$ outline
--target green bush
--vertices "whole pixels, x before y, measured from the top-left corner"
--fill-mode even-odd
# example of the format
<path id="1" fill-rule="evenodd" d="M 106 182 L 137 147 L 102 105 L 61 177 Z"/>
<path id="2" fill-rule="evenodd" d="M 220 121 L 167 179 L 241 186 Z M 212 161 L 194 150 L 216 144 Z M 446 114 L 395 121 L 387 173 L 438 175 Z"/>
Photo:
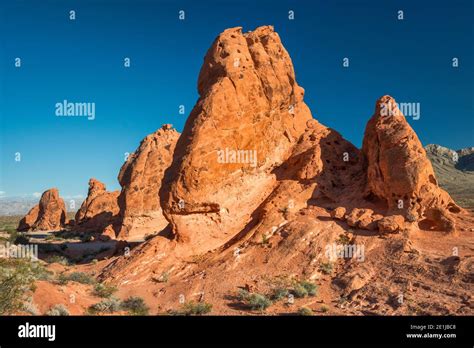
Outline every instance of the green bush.
<path id="1" fill-rule="evenodd" d="M 91 285 L 96 283 L 95 279 L 89 275 L 83 272 L 72 272 L 74 273 L 67 274 L 61 273 L 58 278 L 58 283 L 62 285 L 66 284 L 70 281 L 78 282 L 78 283 Z"/>
<path id="2" fill-rule="evenodd" d="M 307 296 L 308 294 L 308 292 L 305 287 L 304 288 L 301 284 L 297 283 L 293 288 L 293 292 L 292 290 L 293 295 L 297 298 L 303 298 Z"/>
<path id="3" fill-rule="evenodd" d="M 251 293 L 245 290 L 241 289 L 240 288 L 237 297 L 240 301 L 246 304 L 250 309 L 255 310 L 260 310 L 262 311 L 269 307 L 272 303 L 270 299 L 269 299 L 264 295 L 256 293 Z"/>
<path id="4" fill-rule="evenodd" d="M 288 296 L 289 294 L 289 293 L 288 289 L 282 288 L 276 288 L 274 289 L 273 290 L 271 296 L 270 296 L 273 301 L 278 301 Z"/>
<path id="5" fill-rule="evenodd" d="M 138 297 L 129 297 L 129 298 L 122 302 L 122 309 L 123 309 L 134 315 L 148 315 L 149 309 L 142 298 Z"/>
<path id="6" fill-rule="evenodd" d="M 32 297 L 29 297 L 27 301 L 23 303 L 23 307 L 22 310 L 34 316 L 38 315 L 40 314 L 38 309 L 34 302 Z"/>
<path id="7" fill-rule="evenodd" d="M 336 241 L 337 244 L 340 244 L 345 245 L 349 244 L 351 239 L 345 234 L 340 234 L 338 239 Z"/>
<path id="8" fill-rule="evenodd" d="M 298 314 L 302 316 L 311 316 L 313 315 L 313 311 L 310 308 L 306 307 L 302 307 L 298 310 Z"/>
<path id="9" fill-rule="evenodd" d="M 35 289 L 34 281 L 41 279 L 45 279 L 50 275 L 39 262 L 32 261 L 28 259 L 0 259 L 0 315 L 10 314 L 23 309 L 24 307 L 24 303 L 28 297 L 28 294 Z"/>
<path id="10" fill-rule="evenodd" d="M 246 290 L 243 289 L 239 289 L 237 296 L 237 297 L 240 301 L 245 302 L 247 301 L 250 295 L 250 293 Z"/>
<path id="11" fill-rule="evenodd" d="M 9 232 L 9 236 L 8 240 L 9 242 L 14 244 L 16 240 L 20 233 L 15 229 L 17 228 L 10 229 L 10 228 L 8 229 L 4 229 L 8 234 Z"/>
<path id="12" fill-rule="evenodd" d="M 112 313 L 121 310 L 121 308 L 122 304 L 120 300 L 114 297 L 110 297 L 110 298 L 105 299 L 100 302 L 90 306 L 88 310 L 89 314 L 106 313 Z"/>
<path id="13" fill-rule="evenodd" d="M 57 263 L 65 266 L 69 266 L 70 264 L 69 260 L 66 257 L 58 255 L 51 255 L 53 256 L 49 256 L 45 261 L 51 264 L 52 263 Z"/>
<path id="14" fill-rule="evenodd" d="M 317 293 L 318 288 L 316 284 L 310 282 L 305 280 L 301 281 L 299 281 L 294 284 L 292 293 L 293 293 L 296 298 L 302 298 L 308 296 L 315 296 Z"/>
<path id="15" fill-rule="evenodd" d="M 117 288 L 114 286 L 101 283 L 97 283 L 94 287 L 94 289 L 93 294 L 99 297 L 107 298 L 111 296 L 113 293 L 117 291 Z"/>
<path id="16" fill-rule="evenodd" d="M 251 294 L 248 300 L 249 307 L 253 310 L 260 310 L 262 311 L 269 307 L 272 303 L 267 297 L 261 294 L 256 293 L 252 293 L 254 294 Z"/>
<path id="17" fill-rule="evenodd" d="M 63 305 L 61 304 L 60 304 L 53 306 L 46 314 L 46 315 L 51 316 L 69 316 L 69 312 L 67 308 Z"/>
<path id="18" fill-rule="evenodd" d="M 211 312 L 212 308 L 212 304 L 211 304 L 204 302 L 198 302 L 196 303 L 192 301 L 191 301 L 184 304 L 183 305 L 182 309 L 179 313 L 179 314 L 186 315 L 203 315 Z"/>
<path id="19" fill-rule="evenodd" d="M 320 265 L 320 269 L 322 273 L 327 274 L 331 274 L 333 270 L 333 264 L 330 262 L 326 262 L 328 263 L 323 263 Z"/>
<path id="20" fill-rule="evenodd" d="M 315 284 L 311 282 L 303 280 L 299 283 L 307 292 L 309 296 L 316 296 L 318 290 L 318 286 Z"/>

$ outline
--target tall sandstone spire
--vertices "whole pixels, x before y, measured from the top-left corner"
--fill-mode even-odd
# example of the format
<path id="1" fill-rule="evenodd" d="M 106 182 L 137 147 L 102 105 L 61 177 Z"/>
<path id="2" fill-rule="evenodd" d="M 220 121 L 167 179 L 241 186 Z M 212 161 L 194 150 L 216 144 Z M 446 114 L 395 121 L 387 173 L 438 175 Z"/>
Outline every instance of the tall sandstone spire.
<path id="1" fill-rule="evenodd" d="M 386 203 L 388 212 L 405 216 L 410 221 L 425 221 L 428 227 L 436 227 L 451 232 L 454 228 L 454 222 L 451 216 L 452 213 L 458 213 L 460 209 L 446 192 L 439 187 L 431 164 L 422 145 L 417 136 L 406 120 L 405 116 L 400 111 L 394 98 L 386 95 L 377 100 L 374 114 L 367 124 L 364 137 L 362 150 L 367 160 L 367 197 L 377 197 Z"/>
<path id="2" fill-rule="evenodd" d="M 164 173 L 171 163 L 174 150 L 180 134 L 167 123 L 155 132 L 145 137 L 136 151 L 130 155 L 122 167 L 118 176 L 122 189 L 118 199 L 120 210 L 117 238 L 129 240 L 142 240 L 145 236 L 158 233 L 168 225 L 168 221 L 163 216 L 158 193 L 160 189 Z"/>
<path id="3" fill-rule="evenodd" d="M 220 245 L 242 229 L 249 220 L 252 213 L 271 191 L 277 182 L 275 176 L 269 174 L 289 157 L 292 147 L 304 131 L 311 114 L 303 99 L 304 91 L 296 82 L 293 64 L 278 35 L 271 26 L 265 26 L 244 34 L 240 27 L 228 29 L 218 36 L 207 53 L 198 80 L 199 99 L 187 121 L 182 135 L 178 142 L 172 166 L 167 172 L 161 194 L 161 198 L 164 214 L 170 222 L 179 241 L 187 241 L 192 249 L 197 252 L 208 250 Z"/>

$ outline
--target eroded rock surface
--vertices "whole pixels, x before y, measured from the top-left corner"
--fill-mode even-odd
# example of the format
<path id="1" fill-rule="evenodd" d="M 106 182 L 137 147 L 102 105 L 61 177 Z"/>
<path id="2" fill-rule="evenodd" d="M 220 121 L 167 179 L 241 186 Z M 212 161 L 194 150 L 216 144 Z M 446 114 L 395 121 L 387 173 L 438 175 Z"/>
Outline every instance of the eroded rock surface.
<path id="1" fill-rule="evenodd" d="M 110 192 L 106 190 L 105 184 L 93 178 L 89 179 L 89 186 L 88 195 L 75 215 L 75 224 L 74 229 L 88 231 L 100 232 L 108 225 L 113 222 L 119 212 L 117 200 L 119 193 L 118 191 Z"/>
<path id="2" fill-rule="evenodd" d="M 276 177 L 270 173 L 290 156 L 292 148 L 305 129 L 306 123 L 312 116 L 303 100 L 304 90 L 297 84 L 291 59 L 271 25 L 243 34 L 240 27 L 226 30 L 218 36 L 207 53 L 198 79 L 199 100 L 189 116 L 182 135 L 177 145 L 172 166 L 167 173 L 165 188 L 160 192 L 164 214 L 170 222 L 179 241 L 188 242 L 190 247 L 196 252 L 208 250 L 220 245 L 242 229 L 250 219 L 252 213 L 272 190 L 276 183 Z"/>
<path id="3" fill-rule="evenodd" d="M 172 161 L 174 150 L 180 134 L 168 124 L 144 138 L 135 153 L 131 154 L 121 169 L 118 178 L 122 188 L 118 201 L 120 208 L 120 217 L 118 238 L 127 240 L 142 239 L 147 235 L 159 232 L 167 226 L 168 222 L 163 215 L 159 198 L 159 194 L 165 170 L 169 167 Z"/>
<path id="4" fill-rule="evenodd" d="M 449 195 L 439 187 L 431 164 L 422 145 L 417 136 L 406 120 L 405 116 L 399 110 L 395 100 L 389 96 L 383 96 L 377 101 L 374 115 L 369 121 L 366 127 L 362 150 L 367 159 L 367 186 L 366 197 L 370 199 L 379 199 L 387 205 L 388 214 L 402 215 L 411 221 L 419 221 L 423 224 L 451 232 L 454 228 L 454 221 L 450 214 L 460 212 L 460 208 L 456 205 Z"/>
<path id="5" fill-rule="evenodd" d="M 232 296 L 239 288 L 269 296 L 286 281 L 286 286 L 302 279 L 318 284 L 318 302 L 307 298 L 296 299 L 293 308 L 284 300 L 274 302 L 266 311 L 281 314 L 304 305 L 316 312 L 322 311 L 321 302 L 331 314 L 374 315 L 450 314 L 472 313 L 466 299 L 470 299 L 469 256 L 461 267 L 460 257 L 451 260 L 452 249 L 459 248 L 459 255 L 468 255 L 473 245 L 472 233 L 465 233 L 474 220 L 467 212 L 459 211 L 448 195 L 439 188 L 420 143 L 403 116 L 397 112 L 389 118 L 381 113 L 382 105 L 395 100 L 383 96 L 377 103 L 376 113 L 368 123 L 362 152 L 343 138 L 340 134 L 312 119 L 302 99 L 301 89 L 296 85 L 290 61 L 272 27 L 263 27 L 243 35 L 240 28 L 229 29 L 218 37 L 206 56 L 199 80 L 200 99 L 191 114 L 174 152 L 172 165 L 166 171 L 160 194 L 164 215 L 171 223 L 174 232 L 172 236 L 157 235 L 131 250 L 130 256 L 113 259 L 101 272 L 100 279 L 118 285 L 127 295 L 132 292 L 146 297 L 160 312 L 176 310 L 176 298 L 182 295 L 187 299 L 213 303 L 213 314 L 242 314 L 242 304 Z M 239 158 L 227 150 L 258 150 L 255 157 L 244 151 Z M 430 232 L 425 230 L 456 230 L 466 231 L 460 235 Z M 400 293 L 410 301 L 398 302 Z"/>

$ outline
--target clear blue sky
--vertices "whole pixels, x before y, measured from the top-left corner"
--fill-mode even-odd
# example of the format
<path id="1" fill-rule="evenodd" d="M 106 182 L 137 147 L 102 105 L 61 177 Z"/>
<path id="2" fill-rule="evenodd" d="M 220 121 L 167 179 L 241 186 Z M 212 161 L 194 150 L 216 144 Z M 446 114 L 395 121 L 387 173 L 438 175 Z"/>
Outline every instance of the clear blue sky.
<path id="1" fill-rule="evenodd" d="M 427 1 L 368 1 L 358 0 L 336 1 L 227 1 L 88 1 L 30 0 L 26 1 L 2 1 L 0 5 L 1 59 L 0 74 L 1 156 L 0 189 L 4 196 L 29 195 L 56 186 L 63 196 L 86 195 L 88 178 L 94 177 L 106 183 L 109 189 L 119 189 L 117 175 L 126 153 L 134 151 L 142 138 L 166 123 L 171 123 L 180 131 L 197 98 L 196 83 L 204 55 L 216 36 L 227 27 L 242 26 L 246 32 L 260 25 L 274 25 L 293 60 L 298 83 L 307 90 L 305 99 L 316 119 L 340 132 L 347 139 L 360 146 L 366 122 L 372 113 L 375 101 L 380 95 L 389 94 L 403 102 L 420 102 L 421 120 L 409 120 L 423 143 L 438 143 L 455 149 L 474 145 L 473 124 L 473 0 Z M 84 118 L 55 117 L 55 103 L 65 100 L 96 103 L 96 119 L 92 122 Z M 453 69 L 450 62 L 453 57 L 459 57 L 459 68 Z M 180 8 L 186 11 L 186 21 L 177 20 Z M 130 69 L 123 67 L 123 57 L 131 57 Z M 350 68 L 342 68 L 343 57 L 350 57 Z M 22 68 L 14 68 L 15 57 L 22 58 Z M 76 21 L 69 21 L 70 9 L 76 10 Z M 397 21 L 398 9 L 404 10 L 404 21 Z M 295 10 L 295 20 L 288 21 L 289 9 Z M 185 104 L 186 114 L 180 115 L 177 108 Z M 15 152 L 21 152 L 21 162 L 15 162 Z"/>

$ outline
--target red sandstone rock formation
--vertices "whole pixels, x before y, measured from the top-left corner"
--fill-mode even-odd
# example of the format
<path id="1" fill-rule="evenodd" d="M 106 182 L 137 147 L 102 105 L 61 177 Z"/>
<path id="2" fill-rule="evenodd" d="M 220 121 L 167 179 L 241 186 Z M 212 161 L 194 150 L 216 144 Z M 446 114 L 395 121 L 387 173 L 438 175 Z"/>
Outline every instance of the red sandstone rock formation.
<path id="1" fill-rule="evenodd" d="M 118 238 L 130 240 L 143 239 L 144 235 L 158 233 L 167 226 L 168 222 L 163 216 L 159 198 L 159 192 L 165 170 L 170 166 L 174 150 L 180 134 L 170 126 L 164 124 L 162 128 L 144 138 L 139 147 L 134 154 L 130 155 L 120 171 L 118 178 L 122 188 L 118 201 L 120 208 L 120 222 Z"/>
<path id="2" fill-rule="evenodd" d="M 367 179 L 366 198 L 381 200 L 386 206 L 388 215 L 402 215 L 410 222 L 419 221 L 423 224 L 448 231 L 454 230 L 454 222 L 450 213 L 458 213 L 460 209 L 446 192 L 439 188 L 431 163 L 428 159 L 426 153 L 417 136 L 400 111 L 394 99 L 389 96 L 383 96 L 377 101 L 374 114 L 367 124 L 363 144 L 363 152 L 367 159 Z"/>
<path id="3" fill-rule="evenodd" d="M 39 204 L 33 207 L 28 213 L 20 222 L 18 228 L 19 231 L 39 230 L 45 231 L 50 230 L 58 230 L 64 227 L 66 222 L 66 210 L 64 202 L 59 196 L 59 192 L 55 187 L 44 192 L 41 197 Z"/>
<path id="4" fill-rule="evenodd" d="M 449 228 L 457 208 L 447 194 L 439 188 L 418 140 L 402 115 L 387 117 L 381 114 L 380 103 L 367 128 L 362 152 L 335 131 L 313 120 L 302 99 L 301 89 L 296 85 L 290 59 L 271 27 L 263 27 L 242 35 L 240 28 L 228 29 L 217 38 L 207 55 L 199 79 L 200 99 L 191 114 L 176 147 L 171 167 L 166 171 L 160 194 L 164 214 L 171 223 L 176 239 L 159 235 L 138 246 L 126 257 L 118 257 L 104 268 L 100 277 L 130 291 L 139 292 L 160 305 L 160 311 L 172 310 L 178 296 L 183 295 L 188 299 L 205 296 L 217 313 L 240 314 L 229 302 L 229 295 L 242 286 L 252 292 L 271 293 L 270 279 L 307 279 L 318 283 L 323 303 L 330 304 L 342 296 L 355 301 L 352 308 L 334 305 L 330 313 L 368 314 L 411 313 L 410 306 L 394 309 L 387 300 L 387 293 L 397 295 L 410 290 L 410 303 L 418 303 L 428 313 L 440 313 L 440 303 L 449 304 L 451 313 L 469 313 L 468 306 L 452 300 L 452 290 L 461 298 L 468 298 L 469 258 L 456 272 L 445 273 L 447 264 L 460 261 L 448 254 L 452 247 L 461 247 L 466 254 L 472 245 L 472 237 L 466 233 L 459 238 L 438 233 L 417 233 L 418 227 Z M 222 150 L 258 150 L 254 164 L 242 153 L 244 161 L 237 161 L 237 154 Z M 472 216 L 456 220 L 464 229 L 474 221 Z M 328 253 L 334 247 L 346 248 L 343 256 Z M 426 297 L 436 298 L 436 305 L 427 310 Z M 410 289 L 413 281 L 431 286 L 420 286 L 415 293 Z M 358 255 L 347 256 L 345 251 L 362 250 Z M 284 307 L 274 304 L 276 314 Z M 164 274 L 167 279 L 166 285 L 160 284 Z M 381 102 L 391 101 L 391 97 L 382 97 Z M 128 182 L 141 182 L 138 171 L 137 178 Z M 440 255 L 446 255 L 446 259 L 439 263 Z M 158 289 L 151 296 L 149 288 Z M 377 234 L 390 234 L 381 239 Z"/>
<path id="5" fill-rule="evenodd" d="M 251 214 L 272 190 L 276 183 L 276 177 L 270 173 L 288 158 L 294 145 L 303 132 L 311 114 L 303 99 L 304 91 L 296 82 L 292 62 L 278 35 L 271 26 L 265 26 L 243 35 L 240 27 L 226 30 L 218 36 L 207 53 L 198 81 L 199 100 L 189 116 L 182 135 L 177 145 L 173 164 L 166 176 L 166 183 L 161 191 L 161 201 L 164 212 L 179 240 L 189 242 L 189 247 L 196 252 L 208 250 L 220 245 L 242 229 L 249 220 Z"/>
<path id="6" fill-rule="evenodd" d="M 119 191 L 110 192 L 106 191 L 106 186 L 101 182 L 93 178 L 89 179 L 89 186 L 88 195 L 75 215 L 75 224 L 74 229 L 78 230 L 100 232 L 108 225 L 112 223 L 118 214 L 119 210 L 117 200 L 119 193 Z"/>

